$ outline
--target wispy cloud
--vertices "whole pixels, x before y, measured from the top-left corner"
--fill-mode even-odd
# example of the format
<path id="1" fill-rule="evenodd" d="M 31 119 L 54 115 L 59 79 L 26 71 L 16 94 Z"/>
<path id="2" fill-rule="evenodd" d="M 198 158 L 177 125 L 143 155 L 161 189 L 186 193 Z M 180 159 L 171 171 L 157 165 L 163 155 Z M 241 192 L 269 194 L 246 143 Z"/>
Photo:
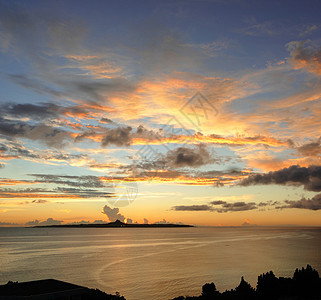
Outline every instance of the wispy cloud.
<path id="1" fill-rule="evenodd" d="M 291 56 L 290 61 L 293 65 L 295 69 L 302 69 L 317 75 L 321 75 L 321 48 L 311 43 L 311 41 L 294 41 L 287 44 Z"/>

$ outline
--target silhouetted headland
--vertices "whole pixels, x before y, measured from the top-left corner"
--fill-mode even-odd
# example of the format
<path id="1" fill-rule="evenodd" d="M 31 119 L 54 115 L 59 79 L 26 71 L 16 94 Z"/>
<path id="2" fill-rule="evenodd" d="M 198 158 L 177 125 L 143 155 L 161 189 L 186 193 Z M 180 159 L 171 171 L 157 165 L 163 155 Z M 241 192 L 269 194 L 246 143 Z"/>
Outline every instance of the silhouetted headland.
<path id="1" fill-rule="evenodd" d="M 117 292 L 115 295 L 105 293 L 97 289 L 92 289 L 85 287 L 62 281 L 53 279 L 43 279 L 45 280 L 40 280 L 25 282 L 14 282 L 10 281 L 4 285 L 0 285 L 0 299 L 26 299 L 33 300 L 31 299 L 46 300 L 52 300 L 50 299 L 63 300 L 75 299 L 82 300 L 127 300 Z"/>
<path id="2" fill-rule="evenodd" d="M 129 228 L 159 228 L 159 227 L 163 228 L 178 227 L 194 227 L 193 225 L 177 224 L 168 224 L 170 223 L 160 224 L 156 223 L 152 224 L 142 224 L 132 223 L 130 224 L 119 221 L 121 220 L 117 220 L 114 222 L 98 224 L 65 224 L 57 225 L 33 226 L 36 227 L 68 227 L 68 228 L 72 227 L 89 228 L 87 227 L 94 228 L 107 228 L 105 227 L 112 228 L 120 228 L 124 227 Z"/>

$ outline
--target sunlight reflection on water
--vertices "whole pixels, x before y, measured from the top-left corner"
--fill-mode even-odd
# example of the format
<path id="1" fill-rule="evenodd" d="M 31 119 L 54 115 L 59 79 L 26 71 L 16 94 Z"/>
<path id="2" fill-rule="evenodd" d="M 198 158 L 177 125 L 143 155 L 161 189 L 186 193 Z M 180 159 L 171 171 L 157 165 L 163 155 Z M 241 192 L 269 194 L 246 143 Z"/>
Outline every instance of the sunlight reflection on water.
<path id="1" fill-rule="evenodd" d="M 310 264 L 320 272 L 321 266 L 321 255 L 319 250 L 321 243 L 321 229 L 313 228 L 208 228 L 156 228 L 152 229 L 128 228 L 0 228 L 0 282 L 5 284 L 8 280 L 23 281 L 47 278 L 54 278 L 103 290 L 109 293 L 119 292 L 125 296 L 127 300 L 150 299 L 160 300 L 172 298 L 179 295 L 199 295 L 203 283 L 214 281 L 219 290 L 234 288 L 238 283 L 242 275 L 255 287 L 258 274 L 272 270 L 278 276 L 292 276 L 295 268 Z"/>

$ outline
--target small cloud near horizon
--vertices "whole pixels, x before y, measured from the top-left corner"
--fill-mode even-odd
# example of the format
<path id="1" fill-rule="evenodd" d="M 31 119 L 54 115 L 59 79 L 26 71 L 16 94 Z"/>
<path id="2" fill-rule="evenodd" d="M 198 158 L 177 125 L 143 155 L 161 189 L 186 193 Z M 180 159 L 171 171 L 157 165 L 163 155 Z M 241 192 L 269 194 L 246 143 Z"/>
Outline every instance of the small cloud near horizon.
<path id="1" fill-rule="evenodd" d="M 248 219 L 245 219 L 244 224 L 243 222 L 242 226 L 258 226 L 256 224 L 250 223 L 252 222 Z"/>
<path id="2" fill-rule="evenodd" d="M 44 221 L 40 221 L 36 219 L 34 221 L 30 221 L 25 223 L 26 226 L 47 226 L 56 225 L 60 225 L 64 222 L 59 220 L 55 220 L 52 218 L 48 218 L 48 219 Z"/>

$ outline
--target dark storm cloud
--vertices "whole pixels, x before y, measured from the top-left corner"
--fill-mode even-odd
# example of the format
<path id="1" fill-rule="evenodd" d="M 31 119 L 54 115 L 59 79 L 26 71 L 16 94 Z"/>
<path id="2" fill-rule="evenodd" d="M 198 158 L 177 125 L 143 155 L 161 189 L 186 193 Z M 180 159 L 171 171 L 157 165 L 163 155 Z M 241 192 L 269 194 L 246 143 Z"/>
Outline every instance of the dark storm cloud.
<path id="1" fill-rule="evenodd" d="M 121 147 L 122 146 L 126 146 L 126 147 L 130 146 L 132 138 L 131 135 L 132 128 L 130 127 L 117 127 L 119 128 L 112 129 L 108 129 L 102 141 L 102 146 L 106 146 L 113 145 Z"/>
<path id="2" fill-rule="evenodd" d="M 113 221 L 119 220 L 123 222 L 124 222 L 125 218 L 122 214 L 119 213 L 119 208 L 112 208 L 107 205 L 105 205 L 102 210 L 102 213 L 106 215 L 108 218 L 110 222 L 115 222 Z"/>
<path id="3" fill-rule="evenodd" d="M 149 130 L 144 127 L 143 125 L 139 125 L 136 130 L 136 132 L 133 132 L 132 136 L 134 137 L 132 138 L 141 138 L 143 139 L 152 141 L 153 140 L 160 140 L 164 137 L 163 136 L 160 132 L 160 131 Z"/>
<path id="4" fill-rule="evenodd" d="M 108 192 L 108 189 L 104 190 L 100 190 L 83 188 L 73 188 L 59 187 L 54 190 L 55 192 L 68 194 L 77 195 L 83 198 L 91 198 L 102 197 L 104 198 L 113 197 L 114 193 L 113 194 L 113 189 L 110 189 Z"/>
<path id="5" fill-rule="evenodd" d="M 45 124 L 30 125 L 24 122 L 15 122 L 4 119 L 0 117 L 0 135 L 12 137 L 26 138 L 32 140 L 39 140 L 45 143 L 49 146 L 60 148 L 65 146 L 66 141 L 70 139 L 70 133 L 63 130 L 52 127 Z"/>
<path id="6" fill-rule="evenodd" d="M 102 181 L 96 176 L 80 176 L 62 175 L 40 174 L 29 174 L 29 176 L 32 176 L 36 178 L 37 182 L 50 183 L 58 184 L 62 185 L 66 185 L 74 187 L 91 188 L 101 188 L 106 187 Z"/>
<path id="7" fill-rule="evenodd" d="M 213 201 L 209 203 L 212 205 L 221 205 L 226 204 L 226 201 L 218 200 L 217 201 Z"/>
<path id="8" fill-rule="evenodd" d="M 193 148 L 183 147 L 177 148 L 173 150 L 168 151 L 165 157 L 166 164 L 170 166 L 177 167 L 198 167 L 207 164 L 211 163 L 213 160 L 209 152 L 204 144 L 200 144 Z"/>
<path id="9" fill-rule="evenodd" d="M 11 136 L 9 137 L 20 135 L 20 136 L 23 135 L 24 132 L 23 127 L 23 123 L 15 123 L 4 119 L 0 117 L 0 134 L 6 136 Z"/>
<path id="10" fill-rule="evenodd" d="M 97 189 L 99 188 L 92 189 L 81 187 L 72 188 L 62 187 L 71 183 L 61 182 L 46 182 L 39 180 L 41 181 L 29 181 L 30 184 L 37 183 L 51 183 L 58 184 L 62 185 L 56 188 L 30 188 L 22 189 L 4 188 L 0 189 L 0 197 L 8 199 L 23 198 L 34 198 L 38 197 L 49 198 L 62 198 L 61 194 L 65 198 L 69 196 L 76 196 L 79 198 L 110 198 L 114 197 L 115 193 L 113 188 L 107 186 L 102 189 Z M 49 201 L 41 199 L 34 199 L 31 203 L 39 204 L 43 204 L 49 202 Z M 29 183 L 26 180 L 25 183 Z M 28 204 L 28 202 L 24 204 Z"/>
<path id="11" fill-rule="evenodd" d="M 222 213 L 231 212 L 246 211 L 256 209 L 259 207 L 253 202 L 245 203 L 247 202 L 239 202 L 229 203 L 224 201 L 218 200 L 220 201 L 215 201 L 208 203 L 210 204 L 198 205 L 185 205 L 175 206 L 171 208 L 172 210 L 179 211 L 208 211 Z M 221 207 L 216 207 L 219 206 Z"/>
<path id="12" fill-rule="evenodd" d="M 52 152 L 47 155 L 47 159 L 52 159 L 62 161 L 70 161 L 74 159 L 78 160 L 82 159 L 86 159 L 88 156 L 85 154 L 72 154 L 66 153 Z M 43 157 L 42 155 L 41 157 Z"/>
<path id="13" fill-rule="evenodd" d="M 0 151 L 3 152 L 7 151 L 8 149 L 8 148 L 5 144 L 1 143 L 0 144 Z"/>
<path id="14" fill-rule="evenodd" d="M 73 117 L 77 118 L 89 115 L 91 117 L 92 113 L 100 110 L 99 106 L 95 107 L 91 106 L 83 106 L 79 105 L 69 106 L 63 106 L 52 103 L 40 103 L 34 104 L 26 103 L 22 104 L 16 103 L 5 103 L 0 105 L 0 118 L 5 119 L 8 123 L 10 118 L 27 118 L 31 120 L 39 121 L 44 120 L 48 120 L 58 123 L 61 116 Z"/>
<path id="15" fill-rule="evenodd" d="M 307 143 L 301 146 L 297 147 L 297 150 L 301 155 L 306 156 L 319 156 L 321 153 L 321 139 L 319 138 L 318 140 L 313 142 Z"/>
<path id="16" fill-rule="evenodd" d="M 244 202 L 237 202 L 233 203 L 228 203 L 222 204 L 221 208 L 214 209 L 220 213 L 227 212 L 246 211 L 256 209 L 257 207 L 255 203 L 253 202 L 248 203 Z"/>
<path id="17" fill-rule="evenodd" d="M 292 167 L 282 169 L 277 171 L 273 171 L 265 174 L 259 174 L 251 175 L 247 178 L 241 181 L 238 185 L 247 186 L 260 184 L 267 185 L 271 184 L 284 185 L 303 185 L 305 190 L 314 191 L 321 191 L 321 166 L 311 166 L 307 167 L 291 166 Z"/>
<path id="18" fill-rule="evenodd" d="M 46 189 L 42 188 L 35 188 L 17 189 L 7 188 L 4 188 L 0 189 L 0 198 L 8 199 L 23 198 L 27 198 L 29 199 L 40 195 L 42 197 L 46 197 L 46 195 L 51 195 L 49 196 L 55 198 L 53 197 L 57 194 L 57 190 Z M 33 203 L 41 203 L 43 202 L 38 202 L 38 200 L 34 200 Z M 29 204 L 29 202 L 23 202 L 25 203 L 20 203 L 23 204 Z M 40 201 L 44 201 L 46 200 L 42 200 Z M 78 196 L 82 197 L 81 195 Z"/>
<path id="19" fill-rule="evenodd" d="M 163 155 L 158 154 L 156 160 L 144 160 L 136 161 L 132 164 L 119 166 L 117 174 L 121 174 L 135 178 L 138 180 L 143 180 L 149 178 L 170 179 L 175 180 L 177 177 L 182 179 L 181 184 L 202 184 L 202 182 L 216 186 L 223 186 L 225 183 L 230 184 L 248 176 L 249 171 L 233 170 L 224 170 L 200 171 L 197 169 L 186 169 L 176 168 L 168 165 Z M 180 181 L 177 182 L 179 185 Z"/>
<path id="20" fill-rule="evenodd" d="M 276 201 L 268 200 L 270 201 L 262 202 L 258 203 L 257 206 L 260 207 L 272 206 L 276 206 L 280 204 L 280 201 Z"/>
<path id="21" fill-rule="evenodd" d="M 292 200 L 285 200 L 286 205 L 282 206 L 280 206 L 276 207 L 281 209 L 286 208 L 295 208 L 302 209 L 315 210 L 313 211 L 320 210 L 321 208 L 321 194 L 318 194 L 316 195 L 310 199 L 308 198 L 303 198 L 299 200 L 296 201 Z"/>
<path id="22" fill-rule="evenodd" d="M 133 164 L 129 165 L 120 166 L 120 169 L 122 169 L 126 171 L 138 172 L 139 171 L 141 172 L 155 170 L 153 171 L 165 170 L 165 162 L 162 160 L 141 160 L 143 161 L 138 161 Z"/>
<path id="23" fill-rule="evenodd" d="M 209 152 L 205 144 L 200 144 L 193 147 L 179 147 L 169 151 L 164 155 L 158 152 L 155 156 L 156 160 L 144 160 L 136 162 L 134 165 L 126 167 L 129 171 L 131 169 L 137 171 L 137 169 L 148 170 L 169 170 L 177 168 L 190 167 L 197 167 L 211 163 L 215 161 L 214 154 Z M 198 175 L 202 176 L 206 176 L 206 174 Z M 152 133 L 150 136 L 151 140 L 155 135 L 152 138 Z M 222 172 L 219 173 L 222 175 Z M 211 174 L 207 174 L 209 176 Z"/>
<path id="24" fill-rule="evenodd" d="M 18 143 L 16 143 L 9 141 L 6 145 L 0 143 L 0 151 L 2 151 L 4 153 L 1 155 L 6 156 L 12 158 L 19 158 L 23 157 L 39 159 L 41 158 L 41 154 L 37 154 L 32 151 L 27 149 Z"/>
<path id="25" fill-rule="evenodd" d="M 106 118 L 101 118 L 100 122 L 102 123 L 111 124 L 114 122 L 110 119 Z"/>
<path id="26" fill-rule="evenodd" d="M 232 169 L 229 169 L 225 170 L 215 170 L 200 172 L 199 174 L 203 177 L 208 178 L 224 176 L 224 177 L 231 176 L 245 176 L 249 173 L 247 171 L 241 170 Z"/>
<path id="27" fill-rule="evenodd" d="M 124 127 L 120 127 L 109 129 L 105 129 L 105 134 L 102 140 L 102 146 L 107 146 L 112 145 L 129 147 L 132 143 L 133 139 L 138 138 L 146 140 L 159 140 L 163 138 L 160 133 L 155 131 L 146 129 L 144 126 L 140 125 L 134 130 L 131 126 Z M 90 135 L 90 133 L 87 134 Z"/>
<path id="28" fill-rule="evenodd" d="M 68 197 L 81 199 L 88 198 L 112 198 L 116 194 L 112 183 L 105 183 L 101 181 L 99 177 L 93 176 L 77 176 L 59 175 L 37 174 L 32 174 L 28 176 L 34 176 L 36 180 L 12 180 L 5 178 L 0 178 L 4 186 L 5 185 L 10 185 L 23 183 L 26 184 L 46 184 L 41 188 L 27 188 L 23 189 L 15 188 L 0 188 L 0 197 L 8 199 L 11 198 L 38 198 L 29 203 L 42 204 L 48 201 L 41 198 L 68 198 Z M 52 188 L 52 184 L 58 185 Z"/>
<path id="29" fill-rule="evenodd" d="M 11 104 L 7 103 L 0 106 L 2 116 L 3 115 L 8 115 L 16 117 L 26 117 L 38 120 L 41 120 L 49 118 L 53 118 L 58 116 L 58 106 L 48 103 L 36 105 L 34 104 Z"/>
<path id="30" fill-rule="evenodd" d="M 5 188 L 1 188 L 0 191 L 0 195 L 3 197 L 5 197 L 5 195 L 14 194 L 14 195 L 18 194 L 35 193 L 39 193 L 48 192 L 50 191 L 43 188 L 29 188 L 21 189 Z"/>
<path id="31" fill-rule="evenodd" d="M 87 131 L 86 131 L 81 134 L 79 134 L 75 137 L 74 142 L 80 142 L 84 140 L 86 138 L 91 138 L 97 136 L 97 133 L 95 131 L 91 130 Z"/>
<path id="32" fill-rule="evenodd" d="M 172 210 L 179 211 L 212 211 L 213 209 L 214 208 L 208 205 L 181 205 L 179 206 L 174 206 L 173 205 Z"/>

